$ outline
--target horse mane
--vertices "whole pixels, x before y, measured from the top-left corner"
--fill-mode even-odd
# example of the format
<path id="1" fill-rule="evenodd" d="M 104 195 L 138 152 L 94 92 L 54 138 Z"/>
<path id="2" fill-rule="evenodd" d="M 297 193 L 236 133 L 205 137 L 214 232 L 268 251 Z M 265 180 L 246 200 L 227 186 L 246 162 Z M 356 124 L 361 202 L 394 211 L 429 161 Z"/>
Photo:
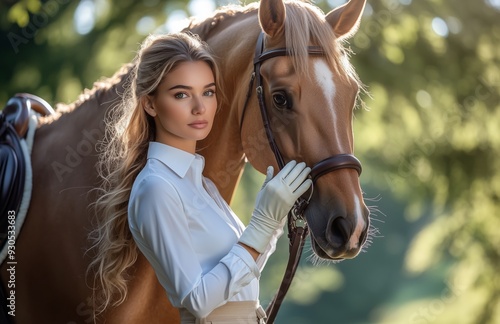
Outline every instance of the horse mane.
<path id="1" fill-rule="evenodd" d="M 254 11 L 258 9 L 259 2 L 255 2 L 244 6 L 233 4 L 228 5 L 220 7 L 215 11 L 211 17 L 200 19 L 196 17 L 191 17 L 188 26 L 182 31 L 191 31 L 196 30 L 196 34 L 203 36 L 207 35 L 221 22 L 225 20 L 230 17 L 234 17 Z"/>
<path id="2" fill-rule="evenodd" d="M 100 97 L 105 94 L 111 89 L 121 85 L 128 80 L 128 77 L 133 66 L 133 62 L 125 64 L 116 72 L 110 77 L 105 77 L 94 82 L 92 89 L 85 89 L 80 94 L 76 100 L 69 104 L 57 103 L 55 107 L 56 114 L 51 116 L 43 117 L 38 120 L 41 125 L 51 123 L 60 118 L 62 115 L 73 112 L 77 108 L 87 103 L 94 101 L 99 101 Z M 118 96 L 121 97 L 121 93 L 118 93 L 118 88 L 117 91 Z M 105 105 L 107 102 L 103 102 Z"/>

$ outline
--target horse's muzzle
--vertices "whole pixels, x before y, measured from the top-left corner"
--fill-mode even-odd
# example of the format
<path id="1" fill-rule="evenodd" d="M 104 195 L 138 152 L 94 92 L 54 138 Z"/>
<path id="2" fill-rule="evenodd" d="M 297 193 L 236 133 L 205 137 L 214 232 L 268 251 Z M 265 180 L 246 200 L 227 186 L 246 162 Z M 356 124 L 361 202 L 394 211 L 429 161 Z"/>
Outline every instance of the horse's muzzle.
<path id="1" fill-rule="evenodd" d="M 353 258 L 357 256 L 368 237 L 369 219 L 366 215 L 360 216 L 364 219 L 359 222 L 353 223 L 354 218 L 349 219 L 342 216 L 332 217 L 329 219 L 324 231 L 317 233 L 314 228 L 310 228 L 311 235 L 311 239 L 313 250 L 318 257 L 329 260 L 340 260 Z"/>

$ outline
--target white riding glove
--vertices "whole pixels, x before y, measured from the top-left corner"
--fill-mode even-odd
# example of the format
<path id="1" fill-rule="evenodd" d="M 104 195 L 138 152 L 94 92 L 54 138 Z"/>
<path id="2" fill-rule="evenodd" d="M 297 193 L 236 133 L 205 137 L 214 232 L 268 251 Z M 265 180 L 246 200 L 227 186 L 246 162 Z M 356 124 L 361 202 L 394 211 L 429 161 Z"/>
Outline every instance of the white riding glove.
<path id="1" fill-rule="evenodd" d="M 296 200 L 308 190 L 312 184 L 312 180 L 306 178 L 312 170 L 303 162 L 297 164 L 295 161 L 291 161 L 273 178 L 273 166 L 268 166 L 266 179 L 256 199 L 256 205 L 249 224 L 238 241 L 253 248 L 258 252 L 262 254 L 265 250 L 271 239 L 274 231 L 284 225 L 282 221 L 286 216 L 293 206 Z"/>

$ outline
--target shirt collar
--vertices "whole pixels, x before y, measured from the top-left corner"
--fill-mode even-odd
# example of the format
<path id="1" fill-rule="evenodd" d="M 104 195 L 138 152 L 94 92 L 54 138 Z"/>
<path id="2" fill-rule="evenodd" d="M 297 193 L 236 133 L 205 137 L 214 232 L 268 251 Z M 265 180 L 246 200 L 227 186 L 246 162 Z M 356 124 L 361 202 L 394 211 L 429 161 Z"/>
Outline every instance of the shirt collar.
<path id="1" fill-rule="evenodd" d="M 149 145 L 147 159 L 157 159 L 168 167 L 178 175 L 179 177 L 184 178 L 186 174 L 193 164 L 194 160 L 198 160 L 202 163 L 196 163 L 196 165 L 200 165 L 201 169 L 200 174 L 203 169 L 204 165 L 204 159 L 201 155 L 197 154 L 193 154 L 185 151 L 162 143 L 156 142 L 150 142 Z"/>

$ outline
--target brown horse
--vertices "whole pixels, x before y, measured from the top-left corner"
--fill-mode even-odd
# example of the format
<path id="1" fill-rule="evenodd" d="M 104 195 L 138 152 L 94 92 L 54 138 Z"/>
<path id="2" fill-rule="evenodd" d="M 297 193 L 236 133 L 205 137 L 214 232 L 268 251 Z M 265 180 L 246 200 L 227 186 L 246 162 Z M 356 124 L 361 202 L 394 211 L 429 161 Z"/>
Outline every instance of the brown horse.
<path id="1" fill-rule="evenodd" d="M 327 157 L 343 153 L 353 154 L 353 139 L 352 126 L 353 110 L 359 89 L 359 83 L 340 42 L 355 32 L 366 0 L 353 0 L 325 15 L 317 8 L 307 3 L 292 1 L 283 4 L 282 0 L 263 0 L 259 3 L 240 8 L 222 9 L 206 20 L 192 23 L 188 29 L 202 37 L 215 52 L 221 67 L 225 95 L 229 98 L 217 115 L 213 130 L 208 138 L 198 145 L 206 160 L 205 175 L 213 180 L 226 200 L 230 201 L 240 178 L 246 159 L 262 173 L 268 165 L 277 165 L 269 147 L 253 89 L 244 117 L 243 112 L 253 67 L 252 59 L 257 38 L 262 30 L 265 34 L 265 50 L 286 47 L 290 55 L 270 58 L 261 64 L 264 96 L 274 135 L 285 160 L 297 159 L 313 165 Z M 16 244 L 15 295 L 16 305 L 16 323 L 89 323 L 93 321 L 91 306 L 92 280 L 84 275 L 92 253 L 85 253 L 88 246 L 87 236 L 92 226 L 92 216 L 87 207 L 96 199 L 91 190 L 99 184 L 95 166 L 97 159 L 95 145 L 103 137 L 105 113 L 118 101 L 130 67 L 126 66 L 109 81 L 96 84 L 76 102 L 61 110 L 57 117 L 43 120 L 36 132 L 32 158 L 34 188 L 28 215 Z M 342 169 L 322 176 L 316 183 L 306 215 L 311 230 L 314 253 L 321 259 L 336 260 L 355 257 L 365 242 L 369 225 L 369 213 L 364 203 L 356 170 Z M 149 263 L 141 255 L 132 270 L 128 297 L 123 304 L 104 313 L 97 321 L 104 323 L 178 323 L 177 311 L 171 306 Z M 321 46 L 325 56 L 308 56 L 306 47 L 311 45 Z M 0 270 L 4 288 L 8 280 L 7 266 L 4 262 Z"/>

